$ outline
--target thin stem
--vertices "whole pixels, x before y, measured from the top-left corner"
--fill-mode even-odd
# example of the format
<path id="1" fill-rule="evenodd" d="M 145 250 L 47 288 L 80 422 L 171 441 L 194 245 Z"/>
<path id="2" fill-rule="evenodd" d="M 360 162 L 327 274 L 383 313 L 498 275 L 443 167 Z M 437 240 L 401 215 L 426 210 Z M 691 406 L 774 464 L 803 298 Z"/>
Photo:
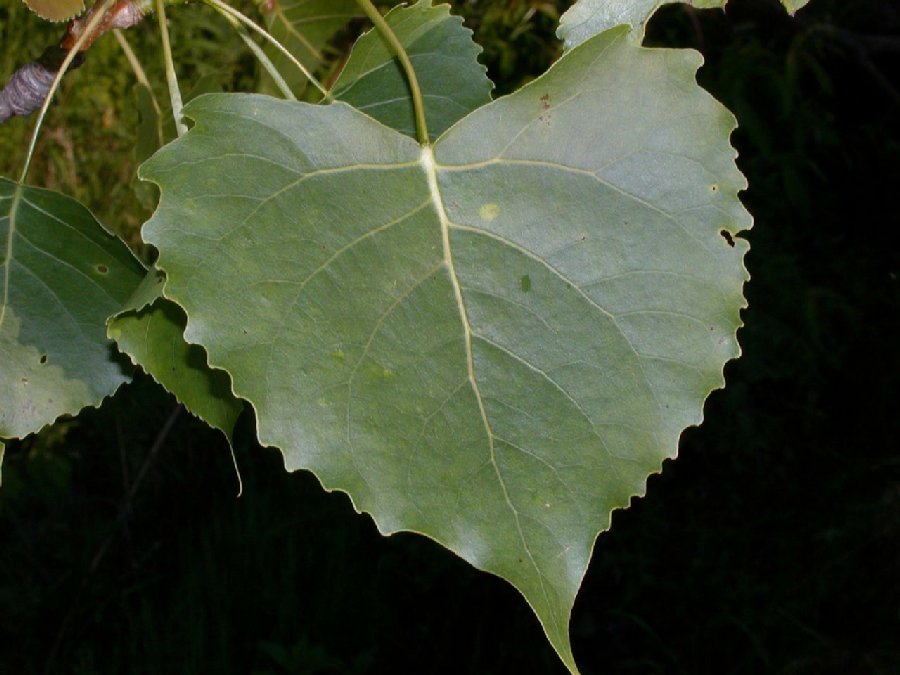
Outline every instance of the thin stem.
<path id="1" fill-rule="evenodd" d="M 182 119 L 183 102 L 176 75 L 172 54 L 164 2 L 163 0 L 155 0 L 156 12 L 161 35 L 166 77 L 177 136 L 182 137 L 188 130 Z"/>
<path id="2" fill-rule="evenodd" d="M 27 153 L 22 171 L 20 175 L 19 183 L 24 185 L 30 167 L 40 130 L 53 97 L 58 89 L 63 77 L 81 48 L 92 36 L 94 32 L 103 21 L 107 13 L 117 0 L 103 0 L 99 11 L 94 14 L 83 31 L 69 50 L 60 67 L 52 83 L 38 115 Z"/>
<path id="3" fill-rule="evenodd" d="M 301 62 L 274 37 L 244 14 L 230 6 L 220 0 L 202 0 L 206 3 L 222 12 L 227 13 L 267 40 L 297 67 L 303 74 L 322 94 L 325 99 L 330 101 L 334 99 L 325 88 Z"/>
<path id="4" fill-rule="evenodd" d="M 247 46 L 256 57 L 285 97 L 289 100 L 297 100 L 292 90 L 269 58 L 256 42 L 253 41 L 245 27 L 234 16 L 217 6 L 212 6 L 234 29 Z"/>
<path id="5" fill-rule="evenodd" d="M 424 101 L 414 68 L 404 47 L 384 18 L 370 0 L 356 0 L 357 4 L 372 22 L 382 38 L 386 40 L 391 50 L 401 63 L 408 81 L 412 98 L 415 116 L 418 140 L 423 146 L 429 144 L 429 138 L 425 114 Z"/>
<path id="6" fill-rule="evenodd" d="M 156 113 L 156 124 L 159 128 L 162 111 L 157 100 L 143 67 L 137 57 L 121 30 L 117 29 L 113 31 L 113 35 L 121 48 L 129 65 L 134 73 L 134 77 L 147 91 L 150 96 L 150 103 Z M 158 133 L 158 137 L 163 138 L 161 129 Z"/>
<path id="7" fill-rule="evenodd" d="M 122 31 L 116 28 L 113 32 L 114 37 L 122 50 L 134 74 L 137 81 L 148 88 L 150 88 L 149 80 L 137 56 L 131 47 Z"/>

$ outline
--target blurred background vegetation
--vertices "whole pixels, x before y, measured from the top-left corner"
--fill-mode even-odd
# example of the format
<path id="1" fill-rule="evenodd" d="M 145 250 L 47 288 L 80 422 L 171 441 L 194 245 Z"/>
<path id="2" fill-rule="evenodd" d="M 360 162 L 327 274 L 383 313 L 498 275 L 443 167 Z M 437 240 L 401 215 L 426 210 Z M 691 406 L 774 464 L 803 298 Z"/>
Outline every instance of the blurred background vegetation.
<path id="1" fill-rule="evenodd" d="M 586 674 L 887 674 L 900 673 L 900 456 L 898 376 L 900 182 L 900 5 L 894 0 L 815 0 L 792 20 L 774 0 L 732 0 L 726 13 L 669 5 L 650 23 L 648 45 L 699 48 L 706 60 L 698 80 L 739 117 L 733 140 L 752 188 L 742 196 L 754 217 L 743 357 L 726 368 L 728 387 L 710 396 L 703 426 L 684 433 L 678 458 L 649 480 L 648 495 L 614 516 L 612 530 L 600 538 L 572 619 L 575 652 Z M 279 454 L 254 444 L 252 419 L 244 419 L 235 445 L 245 487 L 239 500 L 227 445 L 146 378 L 141 377 L 102 406 L 8 447 L 0 493 L 0 673 L 562 673 L 531 612 L 512 587 L 476 571 L 429 541 L 408 534 L 382 539 L 368 518 L 355 515 L 344 495 L 324 493 L 308 473 L 285 474 Z M 41 138 L 30 182 L 74 195 L 146 257 L 137 234 L 150 209 L 134 195 L 135 79 L 111 35 L 94 45 L 84 66 L 67 78 Z M 461 0 L 452 4 L 474 31 L 499 94 L 544 71 L 560 51 L 552 31 L 567 2 Z M 202 89 L 253 89 L 258 69 L 226 25 L 201 7 L 189 6 L 170 10 L 176 58 L 185 81 Z M 0 80 L 58 40 L 62 28 L 42 23 L 12 0 L 0 7 Z M 34 118 L 14 119 L 0 128 L 0 175 L 16 177 Z M 149 21 L 127 33 L 161 99 L 166 101 L 155 26 Z M 335 40 L 337 53 L 351 43 L 356 25 Z"/>

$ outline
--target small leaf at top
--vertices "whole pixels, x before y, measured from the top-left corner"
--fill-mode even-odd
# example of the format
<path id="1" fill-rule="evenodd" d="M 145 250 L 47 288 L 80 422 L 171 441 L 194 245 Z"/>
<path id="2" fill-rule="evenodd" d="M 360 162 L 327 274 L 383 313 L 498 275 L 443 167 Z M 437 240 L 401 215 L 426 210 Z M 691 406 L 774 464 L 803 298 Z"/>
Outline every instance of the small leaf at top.
<path id="1" fill-rule="evenodd" d="M 168 276 L 166 293 L 188 312 L 187 340 L 207 347 L 210 363 L 231 373 L 235 392 L 255 406 L 261 442 L 283 449 L 287 469 L 311 469 L 327 489 L 342 489 L 386 534 L 402 530 L 424 533 L 471 563 L 511 581 L 533 607 L 555 649 L 572 672 L 577 671 L 568 638 L 569 617 L 598 532 L 609 527 L 611 512 L 645 490 L 646 477 L 676 452 L 680 431 L 701 420 L 704 398 L 723 382 L 722 365 L 737 355 L 746 241 L 733 235 L 751 224 L 736 195 L 745 185 L 728 141 L 734 118 L 696 84 L 697 53 L 637 48 L 620 29 L 601 34 L 566 54 L 545 74 L 516 93 L 473 111 L 427 148 L 341 103 L 322 107 L 245 95 L 204 96 L 184 109 L 197 123 L 187 135 L 157 153 L 140 172 L 161 187 L 161 205 L 144 230 Z"/>
<path id="2" fill-rule="evenodd" d="M 434 140 L 450 126 L 473 110 L 490 101 L 493 85 L 487 77 L 486 68 L 476 60 L 482 49 L 472 40 L 472 32 L 463 26 L 461 17 L 451 15 L 449 5 L 432 6 L 431 0 L 420 0 L 415 6 L 393 8 L 385 18 L 407 51 L 422 89 L 430 139 Z M 362 35 L 354 46 L 349 59 L 332 90 L 334 98 L 347 102 L 388 126 L 416 138 L 415 118 L 409 88 L 401 66 L 374 29 Z"/>
<path id="3" fill-rule="evenodd" d="M 65 413 L 74 414 L 88 405 L 96 405 L 130 377 L 131 367 L 106 336 L 106 320 L 130 297 L 146 272 L 122 241 L 102 228 L 88 211 L 76 201 L 53 191 L 26 187 L 0 177 L 0 438 L 20 437 L 36 431 Z"/>
<path id="4" fill-rule="evenodd" d="M 43 19 L 54 22 L 66 21 L 75 17 L 82 13 L 85 8 L 84 0 L 23 0 L 28 8 Z"/>

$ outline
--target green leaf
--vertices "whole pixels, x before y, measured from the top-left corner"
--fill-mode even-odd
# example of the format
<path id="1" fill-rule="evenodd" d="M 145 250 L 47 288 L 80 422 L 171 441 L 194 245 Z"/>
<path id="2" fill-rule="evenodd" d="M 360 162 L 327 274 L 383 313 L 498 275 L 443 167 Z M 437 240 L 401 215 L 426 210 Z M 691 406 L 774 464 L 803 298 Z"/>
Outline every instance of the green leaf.
<path id="1" fill-rule="evenodd" d="M 134 85 L 135 106 L 138 116 L 133 155 L 136 164 L 141 164 L 167 143 L 177 137 L 177 132 L 169 103 L 161 107 L 150 88 L 140 83 Z M 182 92 L 183 99 L 186 103 L 203 94 L 222 92 L 225 73 L 211 72 L 200 76 L 192 85 L 190 89 Z M 158 198 L 158 191 L 155 185 L 141 181 L 135 176 L 132 182 L 132 188 L 141 204 L 148 209 L 155 208 Z"/>
<path id="2" fill-rule="evenodd" d="M 85 7 L 83 0 L 23 0 L 28 8 L 43 19 L 54 22 L 66 21 L 78 15 L 84 11 Z"/>
<path id="3" fill-rule="evenodd" d="M 329 39 L 352 19 L 362 15 L 355 0 L 255 0 L 268 31 L 306 67 L 312 72 L 318 69 L 324 59 L 323 49 Z M 301 94 L 309 82 L 288 59 L 270 44 L 263 49 L 296 94 Z M 275 90 L 268 77 L 263 76 L 263 91 Z"/>
<path id="4" fill-rule="evenodd" d="M 463 26 L 461 17 L 451 15 L 449 4 L 432 7 L 431 0 L 422 0 L 412 7 L 396 7 L 384 17 L 407 51 L 422 89 L 430 136 L 433 140 L 466 114 L 490 101 L 493 85 L 487 77 L 485 67 L 476 61 L 481 49 L 472 39 L 472 32 Z M 407 82 L 401 66 L 373 28 L 358 40 L 332 91 L 335 98 L 347 102 L 388 126 L 416 138 L 414 113 Z"/>
<path id="5" fill-rule="evenodd" d="M 166 293 L 188 312 L 187 340 L 207 347 L 211 363 L 231 373 L 236 393 L 256 407 L 260 441 L 283 449 L 287 469 L 311 469 L 326 488 L 344 490 L 385 534 L 406 530 L 423 533 L 478 567 L 507 579 L 523 593 L 567 667 L 576 670 L 568 639 L 568 620 L 598 532 L 609 527 L 611 510 L 625 507 L 666 457 L 674 456 L 680 431 L 700 421 L 704 398 L 723 383 L 722 364 L 737 355 L 746 242 L 734 235 L 751 224 L 736 195 L 745 185 L 728 142 L 734 117 L 696 85 L 697 53 L 637 48 L 619 28 L 589 40 L 519 92 L 486 105 L 454 125 L 430 150 L 343 104 L 315 106 L 244 95 L 203 97 L 185 108 L 195 128 L 146 163 L 141 174 L 161 186 L 161 206 L 144 230 L 169 278 Z"/>
<path id="6" fill-rule="evenodd" d="M 96 405 L 129 378 L 130 368 L 106 337 L 105 320 L 122 306 L 143 278 L 144 270 L 122 241 L 102 228 L 85 208 L 72 199 L 51 191 L 22 186 L 0 177 L 0 254 L 2 261 L 0 284 L 0 438 L 20 437 L 36 431 L 65 413 L 73 414 L 90 405 Z"/>
<path id="7" fill-rule="evenodd" d="M 727 0 L 579 0 L 562 15 L 557 33 L 558 37 L 564 41 L 566 49 L 570 49 L 599 33 L 615 26 L 624 24 L 639 29 L 633 31 L 632 38 L 638 42 L 642 41 L 646 23 L 660 6 L 677 2 L 682 2 L 700 9 L 723 8 Z M 791 15 L 807 4 L 810 0 L 780 0 Z"/>
<path id="8" fill-rule="evenodd" d="M 187 410 L 221 431 L 231 440 L 234 427 L 243 405 L 232 395 L 230 379 L 225 371 L 209 369 L 203 348 L 185 343 L 183 335 L 187 318 L 179 306 L 163 297 L 165 277 L 154 269 L 146 277 L 122 311 L 109 321 L 108 334 L 126 354 L 183 404 Z"/>

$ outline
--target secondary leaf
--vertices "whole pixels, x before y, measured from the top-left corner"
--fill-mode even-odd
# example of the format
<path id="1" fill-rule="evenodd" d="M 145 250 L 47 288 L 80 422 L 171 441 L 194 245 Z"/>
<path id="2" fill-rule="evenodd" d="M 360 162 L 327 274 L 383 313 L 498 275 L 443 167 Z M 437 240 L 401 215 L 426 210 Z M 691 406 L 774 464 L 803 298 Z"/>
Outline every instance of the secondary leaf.
<path id="1" fill-rule="evenodd" d="M 610 512 L 644 490 L 646 477 L 675 452 L 682 428 L 700 421 L 704 397 L 722 382 L 722 364 L 737 355 L 746 243 L 733 235 L 750 224 L 735 194 L 745 186 L 728 141 L 734 118 L 695 84 L 698 54 L 639 49 L 619 29 L 602 34 L 568 53 L 544 77 L 464 118 L 437 141 L 433 152 L 343 104 L 313 106 L 252 96 L 205 96 L 184 109 L 197 123 L 186 136 L 155 155 L 141 173 L 161 186 L 161 207 L 144 228 L 169 279 L 166 292 L 188 311 L 187 340 L 206 346 L 212 363 L 231 372 L 236 393 L 255 405 L 261 442 L 282 448 L 288 469 L 310 468 L 328 489 L 343 489 L 385 534 L 405 529 L 426 534 L 473 564 L 513 582 L 533 607 L 561 658 L 574 673 L 567 622 L 597 534 L 609 526 Z"/>
<path id="2" fill-rule="evenodd" d="M 73 199 L 51 191 L 22 186 L 0 177 L 0 254 L 2 258 L 0 285 L 0 438 L 20 437 L 32 433 L 66 413 L 74 414 L 88 405 L 96 405 L 128 379 L 129 368 L 106 337 L 105 320 L 122 306 L 143 278 L 145 270 L 120 240 L 102 228 L 87 210 Z"/>
<path id="3" fill-rule="evenodd" d="M 355 0 L 255 0 L 270 33 L 282 44 L 306 67 L 311 71 L 318 69 L 324 58 L 322 51 L 329 39 L 352 19 L 362 15 Z M 296 93 L 300 94 L 309 82 L 281 52 L 268 45 L 264 49 L 278 70 Z M 265 88 L 271 87 L 268 78 L 264 77 Z"/>
<path id="4" fill-rule="evenodd" d="M 66 21 L 78 15 L 85 10 L 85 5 L 83 0 L 23 0 L 29 9 L 43 19 L 55 22 Z"/>
<path id="5" fill-rule="evenodd" d="M 472 32 L 463 26 L 461 17 L 451 15 L 449 5 L 443 4 L 433 8 L 430 0 L 420 0 L 415 6 L 393 8 L 385 18 L 407 51 L 423 92 L 430 136 L 433 141 L 455 122 L 473 110 L 490 101 L 493 85 L 487 77 L 485 67 L 476 61 L 481 49 L 472 39 Z M 334 97 L 347 102 L 385 124 L 412 137 L 416 137 L 414 113 L 407 82 L 400 65 L 374 29 L 364 34 L 354 46 L 349 59 L 332 90 Z"/>
<path id="6" fill-rule="evenodd" d="M 624 24 L 639 29 L 633 31 L 632 38 L 638 42 L 642 41 L 646 23 L 660 6 L 677 2 L 682 2 L 700 9 L 723 8 L 727 0 L 579 0 L 562 15 L 557 34 L 564 41 L 566 50 L 572 48 L 603 31 L 618 25 Z M 791 15 L 807 4 L 810 0 L 780 0 Z"/>
<path id="7" fill-rule="evenodd" d="M 224 433 L 230 439 L 243 404 L 232 395 L 230 380 L 226 372 L 208 368 L 205 351 L 199 346 L 186 344 L 183 335 L 187 319 L 182 309 L 161 295 L 166 277 L 152 270 L 121 311 L 109 321 L 108 334 L 131 359 L 178 399 L 190 412 Z"/>

